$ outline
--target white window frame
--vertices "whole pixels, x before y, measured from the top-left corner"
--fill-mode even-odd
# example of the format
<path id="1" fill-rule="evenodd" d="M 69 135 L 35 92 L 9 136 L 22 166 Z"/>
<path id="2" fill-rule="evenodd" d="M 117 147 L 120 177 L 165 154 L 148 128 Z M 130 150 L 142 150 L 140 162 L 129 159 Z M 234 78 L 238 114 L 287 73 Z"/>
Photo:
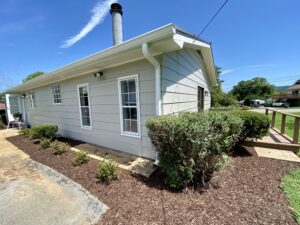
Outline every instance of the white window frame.
<path id="1" fill-rule="evenodd" d="M 92 119 L 91 106 L 90 95 L 89 88 L 89 84 L 87 83 L 85 84 L 83 84 L 77 85 L 78 98 L 79 110 L 80 120 L 80 124 L 82 129 L 92 130 Z M 88 107 L 89 109 L 90 125 L 91 126 L 84 126 L 82 122 L 82 115 L 81 108 L 82 108 L 80 100 L 80 90 L 79 92 L 80 87 L 86 87 L 87 89 L 89 105 Z"/>
<path id="2" fill-rule="evenodd" d="M 61 91 L 60 84 L 56 83 L 58 84 L 53 84 L 51 87 L 53 99 L 53 104 L 56 105 L 61 105 L 62 103 Z M 59 97 L 59 98 L 56 97 L 58 94 L 57 95 L 54 91 L 54 89 L 58 90 L 59 93 Z M 59 99 L 60 100 L 60 104 L 59 102 L 56 102 L 54 101 Z"/>
<path id="3" fill-rule="evenodd" d="M 133 75 L 121 77 L 118 78 L 118 86 L 119 104 L 120 122 L 121 135 L 126 136 L 138 138 L 141 138 L 141 134 L 140 115 L 140 106 L 139 87 L 138 74 L 134 75 Z M 121 82 L 124 81 L 128 80 L 132 80 L 133 79 L 135 80 L 136 88 L 136 99 L 137 117 L 137 128 L 138 132 L 137 133 L 133 132 L 124 131 L 123 118 L 123 108 L 122 103 L 121 86 Z"/>
<path id="4" fill-rule="evenodd" d="M 34 109 L 35 107 L 36 109 L 36 99 L 35 92 L 34 91 L 30 91 L 29 94 L 30 108 Z M 35 98 L 32 97 L 33 95 L 34 97 Z"/>

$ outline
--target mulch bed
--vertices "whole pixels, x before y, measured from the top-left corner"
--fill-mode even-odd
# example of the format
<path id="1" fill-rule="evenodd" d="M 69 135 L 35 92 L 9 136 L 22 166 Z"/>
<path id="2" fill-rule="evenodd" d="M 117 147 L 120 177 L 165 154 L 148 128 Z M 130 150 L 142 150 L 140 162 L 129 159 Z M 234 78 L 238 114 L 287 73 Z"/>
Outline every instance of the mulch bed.
<path id="1" fill-rule="evenodd" d="M 240 148 L 230 159 L 229 163 L 219 172 L 214 176 L 208 189 L 199 191 L 188 189 L 181 192 L 174 192 L 167 189 L 161 181 L 162 177 L 159 171 L 153 174 L 149 180 L 122 170 L 119 179 L 109 184 L 99 183 L 96 178 L 98 161 L 90 159 L 88 163 L 80 167 L 74 167 L 72 163 L 74 156 L 73 151 L 68 151 L 62 155 L 55 156 L 48 150 L 39 150 L 36 144 L 22 136 L 15 136 L 7 139 L 12 143 L 30 155 L 32 159 L 51 167 L 69 177 L 83 186 L 110 208 L 98 224 L 196 224 L 215 225 L 226 224 L 230 225 L 257 224 L 296 225 L 287 201 L 280 188 L 281 179 L 286 172 L 293 168 L 299 168 L 300 164 L 285 161 L 263 158 L 258 158 L 252 148 Z"/>

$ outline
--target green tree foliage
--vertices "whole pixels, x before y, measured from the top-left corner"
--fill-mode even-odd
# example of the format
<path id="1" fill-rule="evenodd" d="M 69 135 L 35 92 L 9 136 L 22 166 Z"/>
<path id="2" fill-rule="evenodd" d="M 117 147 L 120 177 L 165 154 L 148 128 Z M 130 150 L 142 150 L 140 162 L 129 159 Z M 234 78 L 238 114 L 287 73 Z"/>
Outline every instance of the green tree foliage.
<path id="1" fill-rule="evenodd" d="M 220 79 L 220 76 L 222 72 L 220 67 L 216 66 L 215 69 L 216 73 L 217 83 L 218 85 L 214 87 L 212 87 L 211 93 L 212 101 L 212 105 L 213 107 L 224 106 L 228 106 L 236 104 L 237 102 L 236 98 L 231 94 L 225 93 L 223 92 L 222 87 L 223 80 Z"/>
<path id="2" fill-rule="evenodd" d="M 233 88 L 230 93 L 236 97 L 239 101 L 244 100 L 246 105 L 250 104 L 250 100 L 255 99 L 260 99 L 265 100 L 270 97 L 271 97 L 274 92 L 275 88 L 275 86 L 269 83 L 268 82 L 265 78 L 260 77 L 256 77 L 250 80 L 241 81 L 236 85 Z"/>
<path id="3" fill-rule="evenodd" d="M 31 74 L 30 74 L 23 79 L 23 83 L 24 83 L 32 79 L 42 75 L 46 73 L 39 71 L 35 72 Z"/>

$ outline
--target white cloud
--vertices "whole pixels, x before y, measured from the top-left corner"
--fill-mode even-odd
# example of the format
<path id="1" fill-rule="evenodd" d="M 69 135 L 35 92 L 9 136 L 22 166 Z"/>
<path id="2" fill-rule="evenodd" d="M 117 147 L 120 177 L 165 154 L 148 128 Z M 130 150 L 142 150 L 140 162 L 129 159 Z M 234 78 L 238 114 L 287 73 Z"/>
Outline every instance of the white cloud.
<path id="1" fill-rule="evenodd" d="M 224 75 L 232 72 L 236 70 L 234 69 L 228 69 L 223 71 L 222 71 L 221 75 Z"/>
<path id="2" fill-rule="evenodd" d="M 277 66 L 277 64 L 258 64 L 254 65 L 251 65 L 240 67 L 227 69 L 227 70 L 222 71 L 221 75 L 229 74 L 237 71 L 247 71 L 251 72 L 262 71 L 264 69 L 265 69 Z"/>
<path id="3" fill-rule="evenodd" d="M 89 21 L 78 34 L 63 42 L 63 43 L 61 46 L 61 48 L 69 48 L 84 37 L 91 31 L 99 24 L 102 23 L 105 17 L 108 13 L 110 9 L 110 5 L 113 3 L 117 2 L 117 0 L 107 0 L 103 1 L 99 1 L 94 7 L 91 12 L 92 13 L 91 17 Z"/>

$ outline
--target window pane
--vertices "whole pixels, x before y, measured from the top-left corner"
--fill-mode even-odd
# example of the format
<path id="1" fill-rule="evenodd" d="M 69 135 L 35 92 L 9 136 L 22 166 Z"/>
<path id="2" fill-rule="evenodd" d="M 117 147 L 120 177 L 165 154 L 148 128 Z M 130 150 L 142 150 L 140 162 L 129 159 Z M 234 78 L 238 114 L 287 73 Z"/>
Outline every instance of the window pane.
<path id="1" fill-rule="evenodd" d="M 127 81 L 121 81 L 121 93 L 128 93 L 128 85 Z"/>
<path id="2" fill-rule="evenodd" d="M 87 107 L 81 107 L 81 113 L 82 117 L 89 117 L 89 108 Z"/>
<path id="3" fill-rule="evenodd" d="M 128 105 L 129 96 L 126 92 L 126 94 L 122 94 L 122 105 L 124 106 Z"/>
<path id="4" fill-rule="evenodd" d="M 129 92 L 136 92 L 135 80 L 130 80 L 128 81 L 129 87 Z"/>
<path id="5" fill-rule="evenodd" d="M 130 108 L 130 119 L 135 119 L 136 121 L 137 117 L 137 108 Z"/>
<path id="6" fill-rule="evenodd" d="M 137 120 L 131 120 L 131 132 L 133 132 L 137 133 L 138 132 L 137 125 Z"/>
<path id="7" fill-rule="evenodd" d="M 130 120 L 124 119 L 123 122 L 123 131 L 130 132 Z"/>
<path id="8" fill-rule="evenodd" d="M 136 105 L 136 93 L 133 93 L 129 94 L 129 104 L 127 105 L 134 106 Z"/>
<path id="9" fill-rule="evenodd" d="M 130 108 L 123 108 L 123 119 L 130 119 Z"/>
<path id="10" fill-rule="evenodd" d="M 82 117 L 82 125 L 85 126 L 90 126 L 90 118 L 88 117 Z"/>

